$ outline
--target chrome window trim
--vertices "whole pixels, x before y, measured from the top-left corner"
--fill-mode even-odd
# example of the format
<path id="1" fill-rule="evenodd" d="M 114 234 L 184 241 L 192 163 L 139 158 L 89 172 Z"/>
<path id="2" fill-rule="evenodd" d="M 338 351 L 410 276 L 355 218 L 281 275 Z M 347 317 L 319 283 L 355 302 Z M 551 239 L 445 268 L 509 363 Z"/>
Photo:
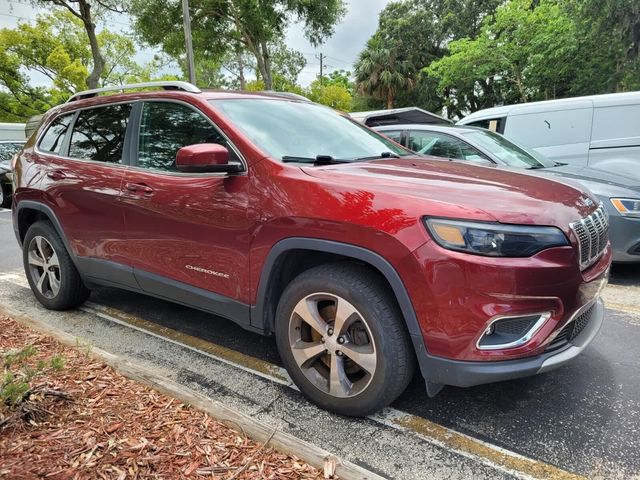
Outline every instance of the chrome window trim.
<path id="1" fill-rule="evenodd" d="M 498 350 L 509 349 L 519 347 L 529 342 L 547 321 L 548 321 L 551 316 L 551 312 L 544 312 L 542 313 L 537 313 L 514 315 L 501 315 L 493 318 L 483 331 L 476 343 L 476 348 L 480 350 Z M 511 342 L 503 344 L 489 345 L 480 345 L 480 341 L 484 338 L 486 330 L 498 321 L 506 319 L 514 319 L 532 316 L 539 315 L 538 319 L 532 327 L 520 338 Z"/>
<path id="2" fill-rule="evenodd" d="M 204 115 L 202 111 L 187 102 L 181 100 L 158 97 L 158 98 L 126 100 L 115 102 L 107 102 L 90 106 L 82 106 L 77 108 L 66 110 L 55 115 L 41 128 L 34 145 L 34 152 L 38 154 L 53 156 L 65 160 L 85 162 L 101 165 L 110 165 L 114 167 L 125 167 L 153 173 L 174 176 L 185 176 L 197 178 L 210 177 L 237 176 L 246 175 L 248 172 L 248 163 L 240 151 L 224 132 L 215 125 L 208 116 Z M 58 154 L 51 152 L 40 150 L 39 146 L 43 136 L 55 120 L 65 115 L 75 115 L 84 110 L 114 105 L 143 103 L 145 102 L 169 102 L 184 105 L 190 108 L 203 116 L 220 134 L 228 143 L 241 161 L 244 170 L 231 174 L 224 172 L 191 173 L 183 172 L 174 172 L 159 170 L 145 168 L 123 163 L 118 164 L 103 162 L 87 159 L 81 159 Z M 75 126 L 75 118 L 69 126 Z M 142 124 L 139 122 L 138 130 Z"/>
<path id="3" fill-rule="evenodd" d="M 206 115 L 202 111 L 191 104 L 180 100 L 160 97 L 161 98 L 142 99 L 138 102 L 142 102 L 142 107 L 144 110 L 144 103 L 157 103 L 161 102 L 166 103 L 174 103 L 186 106 L 202 116 L 205 120 L 209 122 L 214 129 L 222 136 L 238 157 L 243 167 L 242 171 L 236 172 L 236 174 L 246 174 L 248 171 L 248 163 L 240 151 L 224 132 Z M 139 168 L 144 171 L 162 174 L 172 174 L 189 175 L 193 176 L 193 174 L 182 172 L 174 172 L 156 169 L 152 169 L 131 165 L 131 167 Z M 199 176 L 205 176 L 212 175 L 219 176 L 219 172 L 208 172 L 206 173 L 196 174 Z M 138 127 L 138 133 L 137 138 L 139 141 L 140 130 L 142 123 L 141 118 Z M 136 155 L 140 145 L 136 145 Z M 221 172 L 225 175 L 230 175 L 227 173 Z M 137 161 L 137 154 L 136 156 L 136 163 Z"/>
<path id="4" fill-rule="evenodd" d="M 69 160 L 75 160 L 89 162 L 93 162 L 99 164 L 107 164 L 107 162 L 103 162 L 86 159 L 80 159 L 66 156 L 47 151 L 42 150 L 39 148 L 42 138 L 54 121 L 63 116 L 68 115 L 77 115 L 82 111 L 96 108 L 100 108 L 115 105 L 131 104 L 133 106 L 138 100 L 134 101 L 129 101 L 107 102 L 90 106 L 83 106 L 76 108 L 63 111 L 51 117 L 46 125 L 42 125 L 34 144 L 34 152 L 39 154 L 50 155 Z M 74 118 L 69 126 L 74 127 L 76 119 Z M 120 166 L 126 166 L 123 162 Z M 65 138 L 67 134 L 65 133 Z"/>

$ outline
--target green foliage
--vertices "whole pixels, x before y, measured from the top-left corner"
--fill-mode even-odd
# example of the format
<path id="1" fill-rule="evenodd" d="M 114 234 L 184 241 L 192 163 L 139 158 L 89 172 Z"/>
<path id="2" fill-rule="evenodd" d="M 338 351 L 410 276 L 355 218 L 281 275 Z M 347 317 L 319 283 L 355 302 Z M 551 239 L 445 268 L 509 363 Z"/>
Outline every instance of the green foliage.
<path id="1" fill-rule="evenodd" d="M 367 42 L 367 47 L 360 54 L 355 67 L 355 73 L 358 91 L 361 93 L 373 96 L 386 102 L 386 108 L 393 108 L 396 95 L 399 91 L 412 88 L 414 82 L 413 75 L 414 69 L 413 65 L 399 54 L 400 50 L 397 46 L 389 47 L 381 39 L 374 37 Z"/>
<path id="2" fill-rule="evenodd" d="M 192 0 L 190 4 L 193 45 L 196 58 L 220 61 L 227 55 L 245 51 L 253 55 L 257 69 L 267 89 L 272 89 L 274 66 L 281 65 L 279 73 L 290 80 L 301 59 L 287 50 L 277 48 L 291 19 L 303 24 L 306 38 L 315 46 L 333 33 L 334 26 L 345 13 L 344 0 L 276 0 L 268 2 L 260 0 Z M 130 8 L 135 18 L 134 30 L 149 44 L 159 46 L 173 58 L 182 58 L 184 51 L 184 40 L 182 26 L 182 9 L 180 0 L 132 0 Z"/>
<path id="3" fill-rule="evenodd" d="M 340 86 L 349 92 L 350 95 L 353 95 L 354 91 L 354 83 L 352 80 L 352 76 L 351 72 L 342 69 L 340 70 L 335 70 L 328 74 L 323 76 L 322 80 L 322 84 L 327 86 L 331 85 Z"/>
<path id="4" fill-rule="evenodd" d="M 477 39 L 466 38 L 451 42 L 449 46 L 449 55 L 431 64 L 422 72 L 438 81 L 438 93 L 444 97 L 449 116 L 461 116 L 466 112 L 492 106 L 498 102 L 513 103 L 553 98 L 569 94 L 571 80 L 579 74 L 575 61 L 577 50 L 575 24 L 554 0 L 541 0 L 536 8 L 532 8 L 530 0 L 512 0 L 497 9 L 495 15 L 486 20 Z"/>
<path id="5" fill-rule="evenodd" d="M 312 83 L 307 91 L 307 97 L 314 102 L 329 106 L 337 110 L 343 111 L 347 112 L 351 110 L 352 104 L 352 97 L 349 91 L 345 86 L 335 83 L 321 84 L 319 79 L 312 82 Z"/>
<path id="6" fill-rule="evenodd" d="M 30 117 L 44 112 L 55 105 L 64 102 L 71 93 L 86 88 L 86 80 L 92 67 L 93 58 L 81 21 L 67 11 L 56 11 L 51 14 L 38 16 L 34 23 L 20 23 L 13 29 L 0 29 L 0 87 L 4 87 L 0 92 L 0 121 L 18 122 L 25 121 Z M 161 66 L 161 60 L 155 59 L 147 65 L 140 65 L 132 59 L 136 52 L 136 45 L 130 37 L 103 30 L 97 38 L 106 60 L 100 81 L 101 85 L 109 85 L 151 80 Z M 43 74 L 51 80 L 52 88 L 32 87 L 25 69 Z"/>
<path id="7" fill-rule="evenodd" d="M 474 38 L 478 35 L 483 18 L 493 13 L 502 0 L 400 0 L 388 4 L 380 15 L 378 30 L 366 45 L 356 65 L 356 79 L 360 95 L 372 95 L 373 100 L 359 99 L 360 104 L 376 104 L 383 100 L 387 105 L 404 106 L 419 106 L 432 110 L 439 110 L 442 106 L 441 98 L 435 94 L 433 84 L 420 75 L 420 69 L 447 54 L 449 41 L 467 37 Z M 384 70 L 391 84 L 386 87 L 381 82 L 380 75 Z"/>
<path id="8" fill-rule="evenodd" d="M 62 370 L 65 364 L 65 359 L 59 356 L 54 356 L 49 359 L 43 360 L 38 360 L 33 367 L 31 359 L 38 353 L 37 349 L 32 345 L 28 345 L 21 350 L 4 354 L 3 359 L 3 373 L 0 379 L 0 402 L 9 407 L 16 407 L 28 397 L 31 390 L 31 383 L 35 377 L 47 372 L 50 369 L 57 371 Z"/>
<path id="9" fill-rule="evenodd" d="M 640 31 L 637 20 L 640 16 L 640 2 L 636 0 L 568 0 L 560 4 L 577 26 L 576 40 L 578 52 L 574 61 L 578 64 L 582 74 L 573 79 L 570 92 L 575 95 L 634 90 L 640 89 L 640 65 L 639 61 L 640 41 Z"/>

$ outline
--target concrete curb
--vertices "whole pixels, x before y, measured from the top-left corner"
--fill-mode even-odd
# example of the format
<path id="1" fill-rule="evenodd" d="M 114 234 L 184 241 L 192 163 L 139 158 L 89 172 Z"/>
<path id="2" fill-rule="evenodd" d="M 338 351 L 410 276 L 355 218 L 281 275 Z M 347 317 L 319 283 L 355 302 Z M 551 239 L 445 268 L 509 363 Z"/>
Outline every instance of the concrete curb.
<path id="1" fill-rule="evenodd" d="M 207 413 L 213 418 L 227 424 L 234 429 L 240 427 L 247 436 L 262 443 L 268 442 L 270 446 L 282 452 L 292 454 L 322 471 L 329 465 L 330 470 L 335 463 L 335 474 L 345 480 L 384 480 L 384 478 L 353 463 L 342 459 L 319 447 L 287 433 L 281 432 L 250 416 L 240 412 L 177 383 L 168 380 L 152 370 L 133 363 L 116 355 L 95 347 L 90 347 L 88 355 L 107 364 L 126 377 L 140 382 L 162 393 L 166 394 Z M 23 324 L 55 339 L 68 346 L 77 347 L 82 340 L 63 331 L 53 328 L 45 323 L 23 315 L 12 312 L 0 306 L 0 313 L 10 317 Z"/>

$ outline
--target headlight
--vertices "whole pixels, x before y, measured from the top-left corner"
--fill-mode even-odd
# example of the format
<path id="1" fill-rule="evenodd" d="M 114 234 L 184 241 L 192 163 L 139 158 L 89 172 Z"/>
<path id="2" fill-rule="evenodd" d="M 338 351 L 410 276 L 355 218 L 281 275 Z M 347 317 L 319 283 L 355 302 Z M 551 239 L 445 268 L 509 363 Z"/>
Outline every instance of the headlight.
<path id="1" fill-rule="evenodd" d="M 504 257 L 527 257 L 547 248 L 570 245 L 568 239 L 560 229 L 553 227 L 514 225 L 433 218 L 425 218 L 425 223 L 434 240 L 441 246 L 447 249 L 485 256 Z"/>
<path id="2" fill-rule="evenodd" d="M 640 217 L 640 199 L 632 199 L 616 198 L 612 198 L 611 202 L 616 210 L 623 216 L 636 217 Z"/>

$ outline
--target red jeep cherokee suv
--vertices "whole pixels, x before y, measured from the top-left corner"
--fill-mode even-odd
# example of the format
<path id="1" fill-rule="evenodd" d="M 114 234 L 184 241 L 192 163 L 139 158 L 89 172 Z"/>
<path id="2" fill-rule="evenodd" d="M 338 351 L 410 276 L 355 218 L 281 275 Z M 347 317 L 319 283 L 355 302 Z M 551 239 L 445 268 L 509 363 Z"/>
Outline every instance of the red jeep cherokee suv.
<path id="1" fill-rule="evenodd" d="M 291 95 L 202 92 L 184 81 L 150 85 L 164 90 L 98 96 L 99 91 L 82 92 L 49 112 L 16 161 L 13 215 L 15 233 L 23 249 L 26 274 L 35 296 L 48 309 L 69 309 L 83 302 L 95 286 L 115 286 L 170 300 L 223 316 L 250 330 L 275 336 L 278 350 L 291 377 L 304 394 L 323 408 L 346 415 L 366 415 L 388 405 L 404 390 L 418 365 L 431 397 L 445 385 L 468 386 L 526 376 L 554 369 L 577 356 L 593 339 L 603 323 L 603 306 L 598 294 L 606 283 L 611 257 L 606 213 L 593 196 L 573 186 L 521 173 L 417 156 L 335 111 Z"/>

